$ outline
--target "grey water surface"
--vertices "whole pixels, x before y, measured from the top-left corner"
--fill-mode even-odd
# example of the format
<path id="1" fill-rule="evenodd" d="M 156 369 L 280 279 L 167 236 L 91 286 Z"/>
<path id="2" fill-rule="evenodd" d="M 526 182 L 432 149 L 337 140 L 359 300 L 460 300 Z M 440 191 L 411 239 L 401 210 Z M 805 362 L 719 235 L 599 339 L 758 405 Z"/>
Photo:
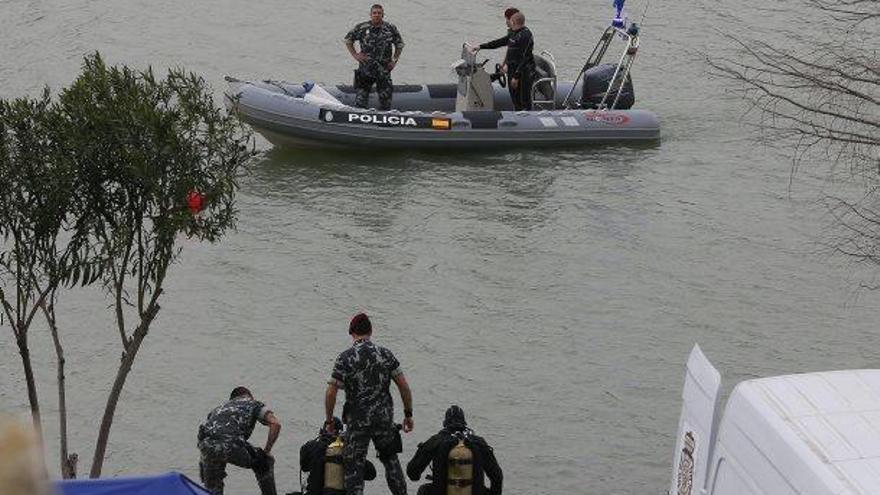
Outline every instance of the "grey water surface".
<path id="1" fill-rule="evenodd" d="M 727 390 L 741 379 L 812 370 L 877 366 L 876 295 L 858 288 L 872 274 L 822 250 L 829 222 L 821 201 L 825 180 L 808 169 L 792 178 L 789 159 L 753 142 L 754 132 L 742 123 L 744 106 L 708 75 L 702 53 L 723 53 L 722 31 L 782 38 L 774 29 L 812 20 L 737 1 L 654 2 L 645 18 L 642 50 L 634 70 L 638 106 L 656 111 L 662 121 L 662 140 L 657 145 L 463 154 L 273 149 L 260 139 L 261 155 L 241 184 L 239 229 L 215 246 L 187 241 L 162 298 L 162 308 L 126 386 L 112 432 L 104 474 L 119 475 L 179 470 L 197 479 L 196 429 L 203 416 L 237 385 L 249 385 L 285 423 L 276 451 L 279 491 L 298 489 L 298 446 L 315 434 L 323 418 L 323 392 L 335 355 L 348 345 L 347 319 L 358 310 L 373 316 L 377 341 L 396 352 L 414 389 L 416 431 L 404 437 L 404 462 L 439 425 L 445 408 L 454 402 L 464 407 L 472 427 L 495 447 L 509 493 L 661 494 L 669 485 L 685 358 L 697 342 L 722 372 Z M 353 65 L 340 40 L 353 23 L 366 18 L 370 2 L 107 0 L 0 0 L 0 98 L 35 95 L 46 85 L 56 89 L 73 81 L 83 55 L 99 49 L 109 62 L 158 69 L 181 65 L 206 76 L 220 96 L 224 76 L 348 82 Z M 107 300 L 98 291 L 81 290 L 61 299 L 63 338 L 67 348 L 71 443 L 87 472 L 103 405 L 121 351 Z M 484 41 L 503 34 L 501 0 L 388 0 L 387 19 L 397 24 L 407 43 L 395 82 L 444 82 L 464 40 Z M 610 0 L 519 1 L 540 47 L 554 52 L 563 77 L 572 77 L 612 15 Z M 53 354 L 46 330 L 38 325 L 31 336 L 46 424 L 50 465 L 57 471 L 57 433 Z M 9 329 L 0 330 L 0 412 L 26 414 L 27 402 L 20 361 Z M 227 493 L 255 493 L 251 474 L 230 468 Z M 640 18 L 646 4 L 631 0 L 630 16 Z M 387 493 L 381 475 L 367 493 Z M 262 443 L 266 430 L 258 428 L 254 440 Z"/>

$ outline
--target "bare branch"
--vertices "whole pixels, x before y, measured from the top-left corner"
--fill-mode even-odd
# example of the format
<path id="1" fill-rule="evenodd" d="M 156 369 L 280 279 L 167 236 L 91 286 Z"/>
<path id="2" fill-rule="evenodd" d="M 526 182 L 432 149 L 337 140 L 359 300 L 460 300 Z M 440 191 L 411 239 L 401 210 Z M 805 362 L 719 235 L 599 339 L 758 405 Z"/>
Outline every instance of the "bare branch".
<path id="1" fill-rule="evenodd" d="M 18 331 L 16 321 L 13 317 L 13 309 L 7 300 L 6 296 L 2 288 L 0 288 L 0 304 L 2 304 L 4 312 L 9 321 L 15 337 L 18 338 Z"/>
<path id="2" fill-rule="evenodd" d="M 834 14 L 834 19 L 843 22 L 850 22 L 856 24 L 860 24 L 872 20 L 880 18 L 880 9 L 877 0 L 808 0 L 809 4 L 818 9 Z"/>
<path id="3" fill-rule="evenodd" d="M 838 164 L 847 164 L 847 180 L 859 179 L 865 188 L 865 196 L 856 201 L 828 196 L 826 205 L 837 227 L 838 236 L 830 246 L 833 251 L 861 262 L 880 265 L 880 215 L 878 211 L 880 184 L 880 60 L 872 36 L 876 31 L 869 23 L 880 19 L 880 0 L 804 0 L 804 4 L 813 8 L 827 20 L 821 36 L 811 36 L 813 29 L 787 33 L 785 39 L 772 43 L 727 33 L 721 33 L 731 44 L 737 55 L 705 57 L 711 74 L 730 81 L 736 94 L 741 96 L 746 108 L 745 113 L 759 131 L 759 138 L 792 154 L 792 176 L 804 157 L 816 155 L 820 163 L 830 163 L 828 173 L 833 175 Z"/>

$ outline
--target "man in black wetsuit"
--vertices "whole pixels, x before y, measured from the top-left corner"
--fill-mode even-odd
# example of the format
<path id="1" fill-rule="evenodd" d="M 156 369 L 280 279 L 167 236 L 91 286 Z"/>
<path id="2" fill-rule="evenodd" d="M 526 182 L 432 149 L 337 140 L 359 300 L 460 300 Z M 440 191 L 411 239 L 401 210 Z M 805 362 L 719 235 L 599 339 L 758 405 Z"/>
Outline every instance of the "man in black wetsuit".
<path id="1" fill-rule="evenodd" d="M 327 448 L 339 438 L 344 442 L 343 423 L 338 417 L 334 417 L 332 432 L 326 425 L 320 429 L 318 436 L 302 445 L 300 452 L 300 470 L 308 474 L 304 494 L 295 493 L 290 495 L 341 495 L 345 493 L 344 486 L 344 470 L 342 466 L 341 451 L 330 457 Z M 368 459 L 365 463 L 364 479 L 369 481 L 375 479 L 377 473 L 374 465 Z M 331 473 L 336 475 L 336 479 L 326 480 L 325 476 L 328 472 L 325 468 L 327 462 L 333 462 L 339 464 L 341 468 Z"/>
<path id="2" fill-rule="evenodd" d="M 511 15 L 508 24 L 510 29 L 506 35 L 498 39 L 478 45 L 480 49 L 495 49 L 507 45 L 507 51 L 504 63 L 508 80 L 508 87 L 515 110 L 531 110 L 531 87 L 534 80 L 535 62 L 533 51 L 534 42 L 532 33 L 525 25 L 525 15 L 518 11 Z"/>
<path id="3" fill-rule="evenodd" d="M 407 466 L 407 475 L 412 481 L 417 481 L 430 462 L 433 474 L 431 482 L 420 487 L 417 495 L 445 495 L 450 492 L 455 493 L 468 493 L 472 495 L 501 495 L 502 489 L 503 474 L 492 449 L 483 438 L 474 434 L 467 426 L 463 410 L 459 406 L 453 405 L 446 411 L 442 430 L 423 443 L 419 444 L 417 451 Z M 454 450 L 461 449 L 459 442 L 471 452 L 462 458 L 454 454 Z M 491 484 L 489 488 L 485 488 L 484 481 L 487 476 Z M 469 477 L 462 478 L 460 473 L 470 473 Z"/>

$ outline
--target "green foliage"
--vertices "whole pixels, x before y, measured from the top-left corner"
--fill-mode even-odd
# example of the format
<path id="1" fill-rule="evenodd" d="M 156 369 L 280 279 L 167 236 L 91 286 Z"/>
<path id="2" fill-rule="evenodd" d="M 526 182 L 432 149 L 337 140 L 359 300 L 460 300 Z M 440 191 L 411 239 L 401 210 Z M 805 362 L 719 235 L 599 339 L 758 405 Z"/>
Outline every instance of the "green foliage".
<path id="1" fill-rule="evenodd" d="M 178 68 L 170 71 L 164 79 L 157 79 L 151 69 L 137 71 L 124 66 L 107 66 L 98 53 L 85 58 L 81 75 L 53 101 L 47 88 L 39 99 L 0 100 L 0 303 L 17 339 L 24 366 L 32 412 L 39 424 L 39 406 L 27 348 L 27 329 L 38 308 L 43 308 L 54 329 L 54 304 L 59 288 L 102 283 L 115 300 L 115 318 L 123 344 L 123 360 L 109 395 L 96 446 L 92 475 L 99 475 L 116 402 L 138 350 L 159 310 L 158 300 L 169 267 L 179 255 L 182 236 L 215 243 L 234 225 L 236 181 L 254 153 L 250 134 L 237 120 L 215 105 L 211 90 L 201 77 Z M 186 201 L 192 190 L 203 196 L 203 211 L 193 216 Z M 135 328 L 126 329 L 126 307 L 135 310 Z"/>
<path id="2" fill-rule="evenodd" d="M 125 272 L 155 282 L 177 255 L 176 240 L 179 232 L 201 240 L 216 241 L 235 222 L 234 198 L 237 177 L 253 153 L 248 147 L 250 138 L 237 121 L 215 106 L 211 92 L 202 78 L 182 70 L 171 70 L 164 80 L 157 80 L 151 69 L 139 72 L 125 67 L 108 67 L 98 54 L 85 59 L 82 74 L 59 95 L 58 110 L 68 123 L 64 141 L 69 160 L 81 181 L 82 198 L 86 205 L 88 229 L 94 238 L 89 248 L 96 262 L 88 274 L 86 267 L 75 279 L 114 276 L 116 283 Z M 187 195 L 195 189 L 205 197 L 205 211 L 196 218 L 186 206 Z M 138 263 L 131 263 L 132 256 L 138 257 Z"/>
<path id="3" fill-rule="evenodd" d="M 48 91 L 44 91 L 40 99 L 23 98 L 13 101 L 0 101 L 0 236 L 3 248 L 0 252 L 0 298 L 7 309 L 13 308 L 9 298 L 15 301 L 14 310 L 9 311 L 10 320 L 21 326 L 38 300 L 38 296 L 63 267 L 67 259 L 57 255 L 58 234 L 65 229 L 74 193 L 71 172 L 58 157 L 63 151 L 58 146 L 58 115 L 53 112 Z M 2 286 L 15 285 L 15 294 L 2 292 Z"/>
<path id="4" fill-rule="evenodd" d="M 215 242 L 234 224 L 236 179 L 253 153 L 249 147 L 250 135 L 232 118 L 215 105 L 209 88 L 203 78 L 179 69 L 171 70 L 164 80 L 157 80 L 152 70 L 136 71 L 126 67 L 108 67 L 97 53 L 85 59 L 82 74 L 52 102 L 47 89 L 39 99 L 0 100 L 0 237 L 4 241 L 0 255 L 1 282 L 16 278 L 20 267 L 29 272 L 41 267 L 71 285 L 87 285 L 110 275 L 114 266 L 127 274 L 143 268 L 143 274 L 154 281 L 179 252 L 175 248 L 178 234 Z M 204 195 L 205 210 L 196 217 L 187 209 L 186 198 L 193 189 Z M 21 290 L 34 291 L 34 283 L 24 283 Z M 63 250 L 58 248 L 59 233 L 64 237 Z M 133 256 L 143 265 L 131 264 Z"/>

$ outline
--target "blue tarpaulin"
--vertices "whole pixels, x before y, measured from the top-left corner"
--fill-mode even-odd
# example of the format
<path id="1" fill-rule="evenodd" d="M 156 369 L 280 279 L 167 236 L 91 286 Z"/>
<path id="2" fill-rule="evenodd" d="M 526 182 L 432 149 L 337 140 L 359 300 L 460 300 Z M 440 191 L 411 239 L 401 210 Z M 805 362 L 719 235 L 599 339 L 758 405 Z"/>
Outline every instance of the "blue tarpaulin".
<path id="1" fill-rule="evenodd" d="M 182 474 L 174 472 L 159 475 L 135 477 L 72 480 L 58 481 L 56 485 L 58 495 L 209 495 L 211 494 L 199 485 Z"/>

